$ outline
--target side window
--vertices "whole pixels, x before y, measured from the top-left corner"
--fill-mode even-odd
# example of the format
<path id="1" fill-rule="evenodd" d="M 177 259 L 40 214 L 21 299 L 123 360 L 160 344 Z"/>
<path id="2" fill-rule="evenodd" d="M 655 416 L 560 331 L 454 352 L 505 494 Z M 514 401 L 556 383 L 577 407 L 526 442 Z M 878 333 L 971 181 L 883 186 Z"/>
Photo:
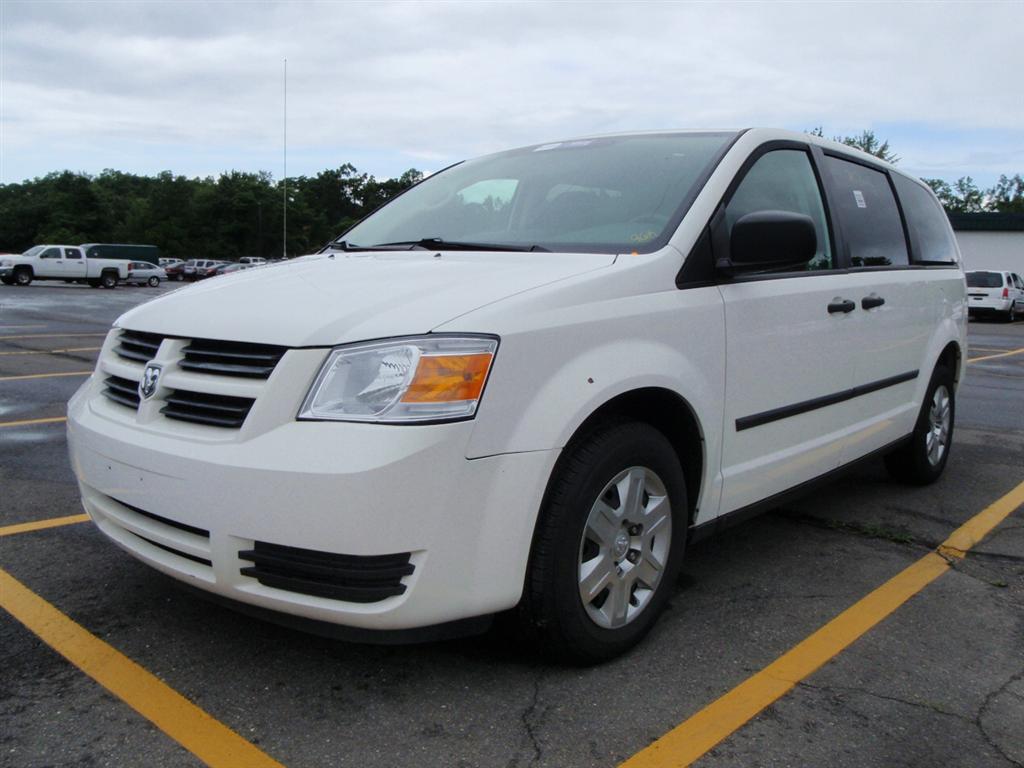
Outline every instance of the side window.
<path id="1" fill-rule="evenodd" d="M 773 150 L 759 158 L 748 171 L 730 199 L 725 210 L 726 227 L 730 230 L 737 220 L 750 213 L 767 210 L 794 212 L 809 216 L 814 223 L 817 236 L 818 250 L 815 256 L 807 265 L 807 270 L 824 270 L 833 267 L 833 261 L 825 215 L 818 185 L 807 153 L 802 150 Z"/>
<path id="2" fill-rule="evenodd" d="M 57 259 L 61 258 L 61 252 L 60 248 L 53 247 L 45 249 L 39 256 L 39 258 L 44 259 Z"/>
<path id="3" fill-rule="evenodd" d="M 81 257 L 80 251 L 76 248 L 64 248 L 64 254 L 65 258 L 72 259 L 80 259 Z"/>
<path id="4" fill-rule="evenodd" d="M 1015 273 L 1014 276 L 1017 288 L 1024 290 L 1024 279 L 1021 278 L 1021 276 Z"/>
<path id="5" fill-rule="evenodd" d="M 930 263 L 956 263 L 956 246 L 946 215 L 939 204 L 925 188 L 900 174 L 893 174 L 893 180 L 899 196 L 908 225 L 915 261 Z"/>
<path id="6" fill-rule="evenodd" d="M 849 244 L 852 267 L 888 266 L 908 265 L 909 260 L 903 228 L 896 202 L 886 174 L 856 163 L 829 156 L 824 160 L 830 177 L 831 200 L 841 221 L 843 234 Z"/>

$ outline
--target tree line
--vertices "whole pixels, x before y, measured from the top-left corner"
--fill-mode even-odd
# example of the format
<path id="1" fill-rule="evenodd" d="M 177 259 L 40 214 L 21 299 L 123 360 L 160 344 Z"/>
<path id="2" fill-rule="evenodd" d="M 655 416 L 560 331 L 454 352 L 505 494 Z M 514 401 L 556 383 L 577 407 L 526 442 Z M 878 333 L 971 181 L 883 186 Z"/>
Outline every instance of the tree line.
<path id="1" fill-rule="evenodd" d="M 242 256 L 278 257 L 284 252 L 291 256 L 312 252 L 342 232 L 347 227 L 422 178 L 422 173 L 412 168 L 397 178 L 379 180 L 349 164 L 313 175 L 287 178 L 287 243 L 284 247 L 283 184 L 268 173 L 227 172 L 217 177 L 189 178 L 166 171 L 150 177 L 108 169 L 95 176 L 63 170 L 20 183 L 0 185 L 0 252 L 22 252 L 34 244 L 104 242 L 157 244 L 164 255 L 182 258 L 236 259 Z"/>
<path id="2" fill-rule="evenodd" d="M 412 168 L 397 178 L 379 180 L 347 163 L 341 167 L 287 180 L 287 244 L 284 243 L 283 208 L 284 185 L 270 174 L 230 171 L 217 177 L 189 178 L 166 171 L 154 176 L 142 176 L 109 169 L 97 175 L 63 171 L 15 184 L 0 185 L 0 252 L 21 252 L 35 244 L 105 242 L 157 244 L 165 255 L 183 258 L 237 259 L 242 256 L 294 256 L 314 251 L 392 197 L 423 178 L 423 174 Z M 1024 213 L 1024 178 L 1019 174 L 1003 176 L 990 188 L 979 188 L 969 175 L 950 182 L 940 179 L 925 179 L 949 213 L 994 212 Z M 900 161 L 888 143 L 867 130 L 855 136 L 839 136 L 834 139 L 893 163 Z M 821 127 L 808 132 L 823 137 Z"/>

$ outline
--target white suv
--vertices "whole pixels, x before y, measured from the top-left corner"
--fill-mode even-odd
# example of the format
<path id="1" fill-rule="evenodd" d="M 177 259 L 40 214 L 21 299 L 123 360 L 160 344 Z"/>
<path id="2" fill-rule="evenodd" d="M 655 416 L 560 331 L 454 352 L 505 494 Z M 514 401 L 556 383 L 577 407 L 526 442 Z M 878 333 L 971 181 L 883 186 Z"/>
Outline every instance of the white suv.
<path id="1" fill-rule="evenodd" d="M 105 341 L 95 374 L 69 403 L 68 440 L 86 511 L 105 535 L 151 566 L 250 611 L 308 626 L 327 621 L 364 640 L 386 632 L 403 640 L 477 631 L 496 613 L 515 608 L 527 632 L 547 651 L 587 662 L 609 658 L 636 643 L 651 627 L 674 588 L 687 544 L 869 456 L 882 455 L 895 476 L 918 484 L 937 480 L 949 456 L 966 340 L 966 289 L 957 246 L 941 207 L 927 186 L 866 154 L 803 134 L 760 129 L 737 132 L 632 134 L 554 142 L 473 159 L 435 174 L 366 218 L 315 256 L 176 292 L 122 315 Z"/>
<path id="2" fill-rule="evenodd" d="M 1024 281 L 1019 274 L 1007 271 L 968 271 L 966 275 L 968 290 L 968 307 L 971 316 L 998 315 L 1008 322 L 1013 322 L 1017 314 L 1024 314 Z"/>

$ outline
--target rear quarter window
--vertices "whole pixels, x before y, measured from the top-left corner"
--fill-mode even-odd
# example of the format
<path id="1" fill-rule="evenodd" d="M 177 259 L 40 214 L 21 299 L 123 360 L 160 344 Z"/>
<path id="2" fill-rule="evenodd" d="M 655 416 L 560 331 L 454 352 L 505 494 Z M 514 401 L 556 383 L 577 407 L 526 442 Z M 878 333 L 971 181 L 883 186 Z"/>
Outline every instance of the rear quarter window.
<path id="1" fill-rule="evenodd" d="M 946 216 L 940 205 L 924 187 L 899 174 L 893 174 L 893 181 L 900 199 L 908 227 L 915 262 L 928 263 L 955 263 L 957 259 L 956 244 Z"/>
<path id="2" fill-rule="evenodd" d="M 850 254 L 850 267 L 900 266 L 909 264 L 909 254 L 898 207 L 886 174 L 854 162 L 828 156 L 825 159 L 831 193 L 830 201 L 838 215 Z"/>

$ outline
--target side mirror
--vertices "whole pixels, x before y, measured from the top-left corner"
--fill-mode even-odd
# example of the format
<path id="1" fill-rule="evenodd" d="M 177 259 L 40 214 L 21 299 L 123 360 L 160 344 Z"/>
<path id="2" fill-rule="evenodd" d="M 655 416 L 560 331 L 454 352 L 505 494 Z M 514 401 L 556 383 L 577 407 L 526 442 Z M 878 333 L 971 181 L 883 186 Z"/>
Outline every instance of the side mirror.
<path id="1" fill-rule="evenodd" d="M 716 268 L 731 275 L 749 271 L 763 271 L 793 269 L 805 266 L 817 253 L 817 238 L 813 220 L 807 215 L 784 211 L 765 210 L 747 214 L 734 223 L 729 236 L 729 257 L 717 259 Z"/>

